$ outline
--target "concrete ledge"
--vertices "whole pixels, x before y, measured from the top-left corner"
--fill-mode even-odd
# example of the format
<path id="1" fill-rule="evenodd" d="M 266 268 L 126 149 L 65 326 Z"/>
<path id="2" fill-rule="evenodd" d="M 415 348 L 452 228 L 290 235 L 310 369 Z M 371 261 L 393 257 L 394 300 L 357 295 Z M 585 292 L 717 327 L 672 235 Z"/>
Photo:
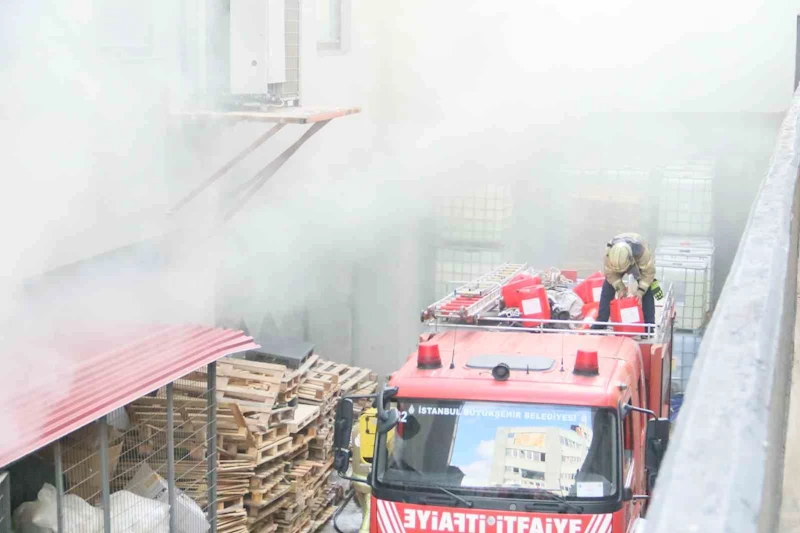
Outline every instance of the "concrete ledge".
<path id="1" fill-rule="evenodd" d="M 783 533 L 800 533 L 800 477 L 797 473 L 800 466 L 800 352 L 795 342 L 792 372 L 790 400 L 789 404 L 786 437 L 786 446 L 784 458 L 784 471 L 782 496 L 780 508 L 780 519 L 778 532 Z M 800 338 L 800 318 L 795 317 L 794 339 Z"/>
<path id="2" fill-rule="evenodd" d="M 680 415 L 681 421 L 674 435 L 658 480 L 647 523 L 647 533 L 710 532 L 776 532 L 780 501 L 796 300 L 797 242 L 797 186 L 800 157 L 800 96 L 798 92 L 782 125 L 773 159 L 754 203 L 732 267 L 713 318 L 705 335 Z"/>

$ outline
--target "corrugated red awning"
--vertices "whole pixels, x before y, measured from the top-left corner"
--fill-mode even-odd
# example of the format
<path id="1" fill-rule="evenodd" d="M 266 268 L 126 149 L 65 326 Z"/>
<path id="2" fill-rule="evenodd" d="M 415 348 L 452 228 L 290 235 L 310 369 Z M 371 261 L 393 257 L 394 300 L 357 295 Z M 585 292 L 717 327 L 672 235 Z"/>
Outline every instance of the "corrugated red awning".
<path id="1" fill-rule="evenodd" d="M 200 326 L 155 326 L 128 331 L 123 334 L 103 334 L 44 341 L 17 348 L 18 352 L 4 355 L 8 362 L 0 368 L 3 378 L 0 387 L 0 468 L 42 447 L 140 397 L 227 355 L 257 348 L 252 338 L 240 331 Z"/>

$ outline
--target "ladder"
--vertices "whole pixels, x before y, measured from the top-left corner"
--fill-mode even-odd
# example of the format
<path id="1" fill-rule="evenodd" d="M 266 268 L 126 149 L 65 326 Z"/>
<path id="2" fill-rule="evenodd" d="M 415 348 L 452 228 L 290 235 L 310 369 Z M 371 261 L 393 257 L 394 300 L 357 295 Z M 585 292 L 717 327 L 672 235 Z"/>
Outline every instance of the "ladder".
<path id="1" fill-rule="evenodd" d="M 505 263 L 495 269 L 473 281 L 459 287 L 442 299 L 430 305 L 421 313 L 421 322 L 433 319 L 455 319 L 471 321 L 479 314 L 493 307 L 500 300 L 502 287 L 515 276 L 527 268 L 528 264 L 519 264 Z"/>

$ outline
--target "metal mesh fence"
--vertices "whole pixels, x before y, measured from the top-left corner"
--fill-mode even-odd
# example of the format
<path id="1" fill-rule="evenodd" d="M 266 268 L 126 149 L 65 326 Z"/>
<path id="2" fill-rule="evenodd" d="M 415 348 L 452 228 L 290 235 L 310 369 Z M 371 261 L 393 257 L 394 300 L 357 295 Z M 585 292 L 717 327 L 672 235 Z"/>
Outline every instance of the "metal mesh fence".
<path id="1" fill-rule="evenodd" d="M 10 491 L 10 478 L 7 472 L 0 471 L 0 533 L 11 533 L 11 514 Z"/>
<path id="2" fill-rule="evenodd" d="M 503 263 L 503 252 L 496 250 L 466 249 L 440 248 L 437 250 L 436 265 L 436 296 L 441 297 L 453 290 L 458 286 L 488 272 Z"/>
<path id="3" fill-rule="evenodd" d="M 116 533 L 216 532 L 218 525 L 235 525 L 222 531 L 246 533 L 246 517 L 242 501 L 243 491 L 221 491 L 218 499 L 216 489 L 217 474 L 215 373 L 213 364 L 207 369 L 191 374 L 153 392 L 66 436 L 42 451 L 40 455 L 55 467 L 55 487 L 45 487 L 45 494 L 56 506 L 56 522 L 51 529 L 67 533 L 112 531 Z"/>
<path id="4" fill-rule="evenodd" d="M 659 192 L 660 201 L 659 210 L 659 230 L 663 233 L 682 235 L 712 235 L 713 165 L 698 163 L 694 164 L 664 168 L 662 172 L 663 176 Z"/>
<path id="5" fill-rule="evenodd" d="M 690 374 L 698 353 L 702 335 L 696 333 L 678 332 L 673 333 L 673 351 L 672 390 L 673 394 L 684 394 L 689 381 Z"/>
<path id="6" fill-rule="evenodd" d="M 664 287 L 671 285 L 674 292 L 677 314 L 675 324 L 676 329 L 694 331 L 701 329 L 705 324 L 710 315 L 713 284 L 713 256 L 699 257 L 680 257 L 668 255 L 656 254 L 656 277 Z"/>
<path id="7" fill-rule="evenodd" d="M 471 188 L 460 194 L 452 194 L 441 199 L 438 206 L 438 232 L 439 240 L 450 244 L 478 246 L 485 245 L 496 246 L 501 245 L 508 236 L 511 225 L 513 209 L 513 199 L 510 186 L 504 185 L 487 184 Z"/>
<path id="8" fill-rule="evenodd" d="M 31 480 L 32 489 L 16 495 L 33 515 L 19 516 L 20 531 L 58 531 L 62 533 L 257 533 L 314 533 L 332 516 L 343 492 L 330 480 L 333 466 L 332 448 L 334 407 L 341 393 L 374 393 L 377 376 L 368 370 L 324 361 L 314 354 L 297 369 L 291 370 L 282 365 L 244 359 L 227 359 L 219 364 L 219 379 L 216 363 L 191 373 L 140 398 L 53 443 L 34 455 L 42 461 L 42 477 Z"/>
<path id="9" fill-rule="evenodd" d="M 195 531 L 207 527 L 208 503 L 207 462 L 207 440 L 211 422 L 206 394 L 207 387 L 204 375 L 194 374 L 181 379 L 149 396 L 139 399 L 127 406 L 127 410 L 135 425 L 130 440 L 130 455 L 125 458 L 125 476 L 131 478 L 122 480 L 134 491 L 167 502 L 174 502 L 175 512 L 174 521 L 178 531 Z M 176 480 L 171 494 L 168 479 Z M 172 426 L 172 435 L 168 430 Z"/>

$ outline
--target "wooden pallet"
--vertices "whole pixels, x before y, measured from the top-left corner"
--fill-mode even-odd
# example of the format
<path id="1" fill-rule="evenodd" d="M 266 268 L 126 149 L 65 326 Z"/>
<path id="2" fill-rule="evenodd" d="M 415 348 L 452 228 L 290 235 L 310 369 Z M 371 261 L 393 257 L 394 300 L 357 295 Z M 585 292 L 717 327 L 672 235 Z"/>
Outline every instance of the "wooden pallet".
<path id="1" fill-rule="evenodd" d="M 276 425 L 267 430 L 268 431 L 254 433 L 252 434 L 253 438 L 251 442 L 257 448 L 261 448 L 284 439 L 290 435 L 289 427 L 286 423 L 282 425 Z"/>
<path id="2" fill-rule="evenodd" d="M 249 507 L 247 521 L 249 527 L 259 523 L 263 522 L 268 519 L 274 520 L 277 513 L 287 505 L 286 499 L 278 498 L 276 501 L 270 504 L 262 506 L 253 506 Z"/>
<path id="3" fill-rule="evenodd" d="M 243 497 L 237 496 L 238 497 L 220 498 L 218 494 L 218 498 L 216 503 L 217 511 L 220 511 L 236 509 L 244 509 L 244 501 Z"/>
<path id="4" fill-rule="evenodd" d="M 247 525 L 247 517 L 246 512 L 242 509 L 236 509 L 234 510 L 228 510 L 218 511 L 217 516 L 217 533 L 249 533 Z"/>
<path id="5" fill-rule="evenodd" d="M 310 524 L 311 520 L 308 509 L 299 503 L 292 503 L 276 514 L 279 533 L 300 533 Z"/>
<path id="6" fill-rule="evenodd" d="M 248 529 L 250 533 L 275 533 L 277 530 L 278 524 L 276 523 L 273 515 L 270 515 L 261 520 L 251 522 L 248 519 Z"/>
<path id="7" fill-rule="evenodd" d="M 267 493 L 257 496 L 258 501 L 255 501 L 252 495 L 244 500 L 248 509 L 248 513 L 251 517 L 255 517 L 260 520 L 284 508 L 288 503 L 284 496 L 290 492 L 292 485 L 288 484 L 280 484 Z M 268 514 L 264 511 L 270 511 Z"/>
<path id="8" fill-rule="evenodd" d="M 312 533 L 320 530 L 331 518 L 336 511 L 337 507 L 336 505 L 324 508 L 323 512 L 311 523 L 311 529 Z"/>
<path id="9" fill-rule="evenodd" d="M 276 402 L 279 392 L 275 391 L 267 390 L 257 387 L 233 384 L 229 383 L 228 378 L 219 378 L 217 385 L 217 396 L 218 402 L 225 399 L 232 400 L 244 400 L 248 402 L 263 403 L 271 408 Z"/>
<path id="10" fill-rule="evenodd" d="M 218 494 L 226 502 L 220 512 L 229 514 L 218 526 L 220 533 L 313 533 L 328 521 L 334 512 L 339 490 L 331 483 L 333 426 L 336 405 L 343 394 L 372 394 L 377 388 L 376 375 L 369 370 L 325 361 L 314 355 L 295 371 L 280 365 L 235 359 L 224 359 L 217 364 Z M 182 408 L 187 427 L 203 427 L 207 400 L 197 392 L 207 377 L 203 371 L 191 376 L 180 395 L 188 399 Z M 163 398 L 159 397 L 143 412 L 161 419 L 164 412 Z M 205 489 L 205 468 L 196 461 L 198 475 L 186 477 Z M 357 411 L 369 404 L 369 400 L 356 402 Z M 200 459 L 204 457 L 204 444 L 199 442 Z M 192 495 L 202 499 L 203 494 L 198 490 Z M 286 405 L 295 398 L 297 406 Z"/>
<path id="11" fill-rule="evenodd" d="M 270 489 L 282 481 L 290 470 L 291 464 L 280 459 L 272 463 L 268 463 L 255 470 L 251 476 L 249 485 L 251 489 L 261 491 Z"/>
<path id="12" fill-rule="evenodd" d="M 265 491 L 255 490 L 251 490 L 249 498 L 246 501 L 249 508 L 259 508 L 270 505 L 290 492 L 293 487 L 287 483 L 280 483 L 270 489 Z"/>
<path id="13" fill-rule="evenodd" d="M 279 440 L 268 443 L 260 448 L 251 447 L 246 452 L 237 454 L 238 459 L 253 461 L 256 466 L 272 461 L 288 453 L 292 449 L 293 440 L 291 436 L 287 436 Z"/>
<path id="14" fill-rule="evenodd" d="M 286 375 L 287 369 L 281 365 L 277 365 L 238 359 L 229 359 L 220 360 L 217 365 L 217 376 L 251 382 L 263 383 L 265 387 L 270 387 L 275 386 L 279 391 Z"/>
<path id="15" fill-rule="evenodd" d="M 252 414 L 245 417 L 246 425 L 249 431 L 256 433 L 268 431 L 271 428 L 281 424 L 285 424 L 294 419 L 295 407 L 281 407 L 272 409 L 267 412 Z"/>
<path id="16" fill-rule="evenodd" d="M 225 375 L 230 372 L 238 373 L 245 372 L 253 373 L 261 376 L 259 380 L 280 384 L 286 379 L 289 372 L 287 368 L 283 365 L 228 357 L 217 362 L 217 371 L 218 375 Z"/>
<path id="17" fill-rule="evenodd" d="M 289 432 L 293 434 L 296 433 L 310 425 L 320 414 L 320 410 L 318 406 L 314 406 L 302 404 L 297 406 L 293 419 L 288 424 Z"/>

